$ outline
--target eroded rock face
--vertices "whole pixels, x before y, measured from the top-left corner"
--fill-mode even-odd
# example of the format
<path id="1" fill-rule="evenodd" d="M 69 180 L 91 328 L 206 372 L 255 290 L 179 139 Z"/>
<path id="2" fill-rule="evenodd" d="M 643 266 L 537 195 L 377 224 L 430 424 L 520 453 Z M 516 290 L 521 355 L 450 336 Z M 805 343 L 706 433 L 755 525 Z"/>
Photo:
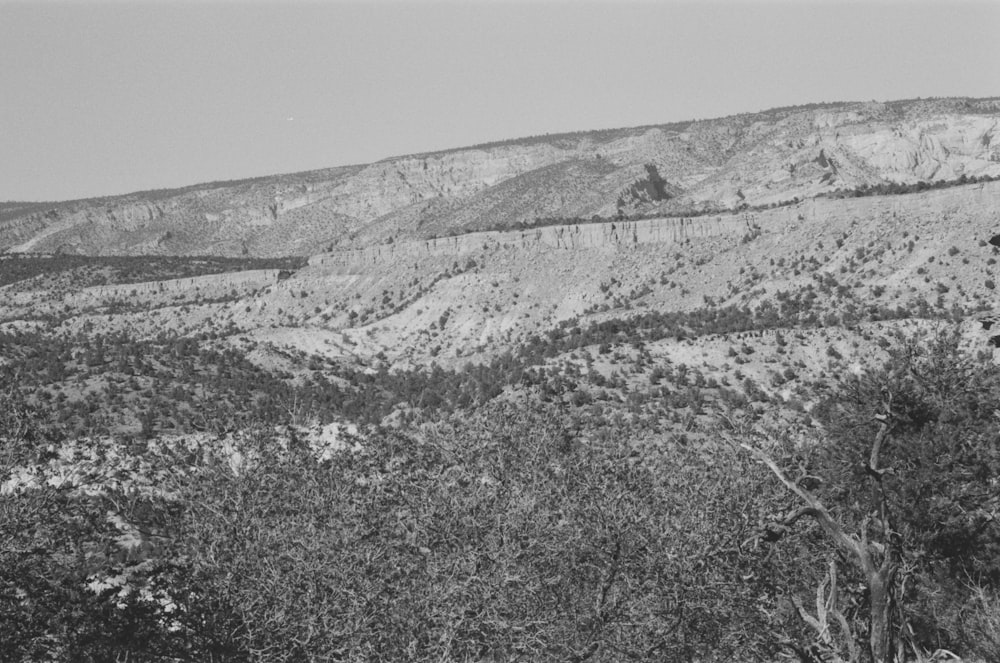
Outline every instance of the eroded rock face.
<path id="1" fill-rule="evenodd" d="M 462 198 L 529 171 L 537 169 L 565 159 L 564 151 L 545 145 L 526 149 L 508 147 L 485 150 L 476 149 L 421 157 L 404 157 L 370 165 L 332 194 L 342 201 L 343 213 L 366 220 L 370 220 L 418 201 L 434 198 Z"/>
<path id="2" fill-rule="evenodd" d="M 931 191 L 909 196 L 880 196 L 846 199 L 816 199 L 773 210 L 681 218 L 657 218 L 632 221 L 554 225 L 515 231 L 470 233 L 449 237 L 396 242 L 355 249 L 337 250 L 313 256 L 308 264 L 339 268 L 348 273 L 375 264 L 391 263 L 406 258 L 436 255 L 458 257 L 492 248 L 515 248 L 527 250 L 572 249 L 605 249 L 626 250 L 641 245 L 682 243 L 689 239 L 713 237 L 726 238 L 732 242 L 745 241 L 761 231 L 780 234 L 799 225 L 858 219 L 903 220 L 918 211 L 936 214 L 945 219 L 960 213 L 986 219 L 1000 213 L 1000 181 Z"/>
<path id="3" fill-rule="evenodd" d="M 45 251 L 50 249 L 54 240 L 61 240 L 64 245 L 66 233 L 80 226 L 89 225 L 100 227 L 116 234 L 124 234 L 133 233 L 151 225 L 164 217 L 164 211 L 157 203 L 135 202 L 126 204 L 108 206 L 104 208 L 94 206 L 64 213 L 56 211 L 36 212 L 25 219 L 19 226 L 12 227 L 9 236 L 11 240 L 23 239 L 27 240 L 7 248 L 13 252 Z M 73 247 L 69 245 L 70 253 Z"/>
<path id="4" fill-rule="evenodd" d="M 486 228 L 511 227 L 540 218 L 584 218 L 688 209 L 769 205 L 867 185 L 1000 176 L 1000 104 L 995 100 L 937 100 L 878 104 L 832 104 L 810 109 L 786 109 L 683 124 L 534 138 L 500 144 L 388 159 L 374 164 L 52 205 L 49 209 L 14 210 L 0 219 L 0 250 L 116 254 L 304 255 L 320 253 L 332 246 L 365 245 L 392 239 L 423 238 Z"/>
<path id="5" fill-rule="evenodd" d="M 526 250 L 573 249 L 627 249 L 641 245 L 681 243 L 690 238 L 729 237 L 736 241 L 755 230 L 755 215 L 738 214 L 687 218 L 667 218 L 570 225 L 547 226 L 518 231 L 469 233 L 459 236 L 411 241 L 330 252 L 310 258 L 309 264 L 339 267 L 349 271 L 375 264 L 385 264 L 402 259 L 435 255 L 459 257 L 481 251 L 485 248 L 514 248 Z"/>
<path id="6" fill-rule="evenodd" d="M 994 116 L 962 116 L 953 115 L 918 121 L 912 121 L 875 128 L 868 132 L 845 136 L 838 141 L 873 166 L 879 176 L 889 181 L 909 183 L 920 181 L 949 180 L 965 175 L 993 174 L 1000 168 L 1000 119 Z"/>

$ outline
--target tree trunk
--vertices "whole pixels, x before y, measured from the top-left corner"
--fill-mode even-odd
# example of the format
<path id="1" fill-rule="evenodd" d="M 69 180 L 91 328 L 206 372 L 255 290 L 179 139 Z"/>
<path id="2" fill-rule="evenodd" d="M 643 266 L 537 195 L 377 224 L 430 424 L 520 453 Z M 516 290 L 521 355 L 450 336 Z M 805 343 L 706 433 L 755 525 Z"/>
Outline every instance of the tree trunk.
<path id="1" fill-rule="evenodd" d="M 883 546 L 878 546 L 868 541 L 866 520 L 860 537 L 848 534 L 827 509 L 814 495 L 794 481 L 764 452 L 746 444 L 742 445 L 768 466 L 786 488 L 800 498 L 806 505 L 786 516 L 780 523 L 783 528 L 788 529 L 800 518 L 808 516 L 814 519 L 837 546 L 852 561 L 865 577 L 870 594 L 870 632 L 869 647 L 872 663 L 902 663 L 902 653 L 897 651 L 895 645 L 901 642 L 894 619 L 896 614 L 896 576 L 901 560 L 899 535 L 892 528 L 890 514 L 881 481 L 883 472 L 878 465 L 879 453 L 891 427 L 887 422 L 891 411 L 891 401 L 886 406 L 887 415 L 882 418 L 879 432 L 874 441 L 869 464 L 870 475 L 874 480 L 872 487 L 872 513 L 878 514 Z M 881 564 L 875 564 L 881 547 Z M 905 619 L 900 614 L 900 623 Z"/>
<path id="2" fill-rule="evenodd" d="M 870 592 L 870 650 L 873 663 L 894 663 L 893 626 L 894 603 L 892 573 L 877 572 L 869 575 L 868 581 Z"/>

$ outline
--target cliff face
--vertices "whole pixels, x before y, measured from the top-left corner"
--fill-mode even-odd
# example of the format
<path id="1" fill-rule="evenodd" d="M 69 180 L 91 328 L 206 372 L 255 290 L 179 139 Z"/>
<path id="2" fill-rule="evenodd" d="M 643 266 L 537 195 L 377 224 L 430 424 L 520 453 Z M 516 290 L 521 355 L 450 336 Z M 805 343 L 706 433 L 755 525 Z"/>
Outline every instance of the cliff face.
<path id="1" fill-rule="evenodd" d="M 819 198 L 780 208 L 756 212 L 681 218 L 657 218 L 634 221 L 555 225 L 516 231 L 474 232 L 450 237 L 406 241 L 328 252 L 311 257 L 308 264 L 346 273 L 362 271 L 370 266 L 390 264 L 401 260 L 431 256 L 448 256 L 456 258 L 499 248 L 514 248 L 530 251 L 589 249 L 628 250 L 641 245 L 682 243 L 691 238 L 719 237 L 737 243 L 764 233 L 780 235 L 804 224 L 841 223 L 854 220 L 875 223 L 932 214 L 944 222 L 958 212 L 982 218 L 997 218 L 997 232 L 1000 232 L 1000 182 L 990 182 L 925 192 L 919 195 L 869 197 L 841 199 Z"/>
<path id="2" fill-rule="evenodd" d="M 906 122 L 891 126 L 883 126 L 869 132 L 855 134 L 849 133 L 840 141 L 844 148 L 851 151 L 874 167 L 880 176 L 892 181 L 909 182 L 957 178 L 964 174 L 973 174 L 991 171 L 1000 163 L 1000 119 L 995 116 L 951 116 Z"/>
<path id="3" fill-rule="evenodd" d="M 63 213 L 52 211 L 34 214 L 25 220 L 24 232 L 16 233 L 27 240 L 10 248 L 12 252 L 44 251 L 51 248 L 53 242 L 67 235 L 72 235 L 74 231 L 81 227 L 92 226 L 101 228 L 110 233 L 125 235 L 136 233 L 152 226 L 165 217 L 164 209 L 153 203 L 135 202 L 110 206 L 103 209 L 94 207 Z"/>
<path id="4" fill-rule="evenodd" d="M 939 100 L 880 104 L 830 104 L 820 107 L 776 110 L 709 121 L 538 138 L 386 160 L 373 164 L 86 201 L 6 208 L 0 219 L 0 250 L 105 254 L 186 254 L 249 255 L 317 254 L 333 246 L 360 246 L 515 225 L 540 218 L 588 217 L 689 209 L 693 206 L 720 208 L 777 203 L 865 185 L 955 179 L 959 177 L 1000 176 L 1000 104 L 995 100 Z"/>
<path id="5" fill-rule="evenodd" d="M 347 273 L 375 264 L 386 264 L 404 259 L 431 256 L 461 256 L 498 248 L 514 248 L 530 251 L 556 249 L 602 249 L 623 250 L 639 245 L 681 243 L 689 238 L 704 237 L 732 237 L 738 239 L 757 230 L 756 215 L 740 214 L 689 218 L 664 218 L 614 222 L 548 226 L 519 231 L 469 233 L 451 237 L 411 241 L 330 252 L 310 257 L 309 265 L 344 269 Z"/>

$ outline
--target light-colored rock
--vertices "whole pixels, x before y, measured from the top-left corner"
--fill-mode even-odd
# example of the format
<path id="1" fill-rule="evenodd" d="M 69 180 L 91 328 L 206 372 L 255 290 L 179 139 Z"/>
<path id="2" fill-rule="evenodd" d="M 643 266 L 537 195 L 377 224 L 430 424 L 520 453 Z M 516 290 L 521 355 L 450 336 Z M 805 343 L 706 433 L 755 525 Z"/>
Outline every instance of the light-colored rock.
<path id="1" fill-rule="evenodd" d="M 29 206 L 0 218 L 0 250 L 89 254 L 299 255 L 320 253 L 332 246 L 368 245 L 394 239 L 419 239 L 493 227 L 511 227 L 540 218 L 614 217 L 620 209 L 630 214 L 673 208 L 763 206 L 861 186 L 1000 175 L 1000 101 L 953 99 L 886 103 L 829 104 L 813 109 L 785 109 L 690 123 L 542 137 L 385 160 L 373 164 L 102 199 L 54 204 L 48 209 Z M 654 165 L 673 195 L 672 201 L 653 201 L 626 195 L 645 175 L 645 167 Z"/>

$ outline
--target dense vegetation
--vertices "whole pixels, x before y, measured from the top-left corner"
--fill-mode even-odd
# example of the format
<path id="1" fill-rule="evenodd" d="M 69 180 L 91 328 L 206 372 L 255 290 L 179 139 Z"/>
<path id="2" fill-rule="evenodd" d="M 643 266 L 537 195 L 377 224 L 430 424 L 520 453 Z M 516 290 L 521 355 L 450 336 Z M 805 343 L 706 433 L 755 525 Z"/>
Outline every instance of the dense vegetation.
<path id="1" fill-rule="evenodd" d="M 823 650 L 850 660 L 902 661 L 939 649 L 995 661 L 1000 656 L 998 547 L 1000 532 L 995 513 L 1000 504 L 1000 439 L 996 426 L 996 404 L 1000 391 L 1000 372 L 994 365 L 977 362 L 959 351 L 959 335 L 943 332 L 922 345 L 911 340 L 895 348 L 889 361 L 857 378 L 846 378 L 816 412 L 829 438 L 822 444 L 779 443 L 776 463 L 760 450 L 762 437 L 753 435 L 757 456 L 768 462 L 793 504 L 774 521 L 766 537 L 779 542 L 806 518 L 818 525 L 828 545 L 831 570 L 828 583 L 820 584 L 812 624 Z"/>
<path id="2" fill-rule="evenodd" d="M 0 335 L 5 357 L 9 362 L 0 376 L 0 383 L 10 391 L 25 395 L 44 416 L 48 426 L 74 435 L 132 429 L 144 433 L 213 429 L 224 430 L 251 413 L 268 421 L 278 419 L 282 411 L 275 411 L 279 397 L 289 390 L 280 376 L 272 375 L 250 363 L 242 353 L 228 347 L 212 347 L 193 338 L 164 335 L 154 340 L 135 340 L 123 333 L 108 335 L 82 333 L 74 336 L 53 336 L 30 332 Z"/>
<path id="3" fill-rule="evenodd" d="M 918 181 L 913 183 L 888 182 L 874 185 L 864 185 L 852 189 L 835 191 L 831 193 L 822 194 L 823 197 L 835 198 L 879 196 L 890 195 L 903 195 L 984 182 L 999 181 L 1000 177 L 987 175 L 970 177 L 964 174 L 958 178 L 953 180 Z"/>
<path id="4" fill-rule="evenodd" d="M 843 534 L 890 564 L 888 639 L 907 658 L 941 649 L 996 660 L 999 531 L 993 516 L 1000 504 L 995 404 L 1000 397 L 1000 373 L 964 359 L 947 337 L 930 346 L 907 345 L 886 365 L 838 386 L 818 411 L 826 432 L 805 442 L 733 414 L 702 444 L 679 444 L 636 425 L 601 431 L 576 427 L 561 409 L 537 403 L 494 404 L 417 429 L 370 428 L 355 446 L 321 459 L 293 437 L 280 443 L 266 427 L 249 426 L 214 443 L 210 437 L 183 443 L 105 439 L 59 445 L 34 423 L 38 417 L 10 393 L 1 429 L 0 476 L 8 482 L 0 497 L 0 645 L 5 660 L 141 661 L 460 660 L 773 660 L 782 651 L 810 660 L 870 660 L 876 611 L 870 579 L 800 502 L 805 495 L 827 510 Z M 875 439 L 882 440 L 876 468 L 868 462 Z"/>
<path id="5" fill-rule="evenodd" d="M 741 580 L 750 566 L 769 567 L 760 555 L 737 555 L 756 492 L 749 463 L 720 448 L 748 473 L 733 487 L 734 467 L 707 468 L 703 452 L 674 448 L 639 457 L 625 437 L 596 441 L 573 439 L 551 415 L 500 408 L 487 410 L 471 421 L 447 423 L 417 436 L 375 430 L 359 452 L 345 452 L 323 463 L 295 445 L 283 451 L 262 435 L 241 438 L 242 466 L 221 454 L 141 445 L 107 450 L 135 470 L 129 484 L 87 496 L 81 485 L 101 482 L 95 475 L 4 496 L 2 572 L 5 623 L 0 649 L 13 659 L 42 658 L 161 660 L 492 660 L 629 656 L 642 660 L 685 659 L 704 652 L 774 651 L 751 621 L 729 628 L 741 612 L 754 621 L 755 608 L 775 601 L 765 583 Z M 25 444 L 23 429 L 19 440 L 7 441 L 5 474 L 13 464 L 47 460 L 45 452 Z M 694 513 L 687 505 L 705 485 L 707 469 L 715 487 Z"/>
<path id="6" fill-rule="evenodd" d="M 185 257 L 173 256 L 108 256 L 98 257 L 55 254 L 2 254 L 0 258 L 0 287 L 44 276 L 49 282 L 65 274 L 73 287 L 136 283 L 181 278 L 246 270 L 266 269 L 295 270 L 306 265 L 306 257 L 270 258 Z"/>

